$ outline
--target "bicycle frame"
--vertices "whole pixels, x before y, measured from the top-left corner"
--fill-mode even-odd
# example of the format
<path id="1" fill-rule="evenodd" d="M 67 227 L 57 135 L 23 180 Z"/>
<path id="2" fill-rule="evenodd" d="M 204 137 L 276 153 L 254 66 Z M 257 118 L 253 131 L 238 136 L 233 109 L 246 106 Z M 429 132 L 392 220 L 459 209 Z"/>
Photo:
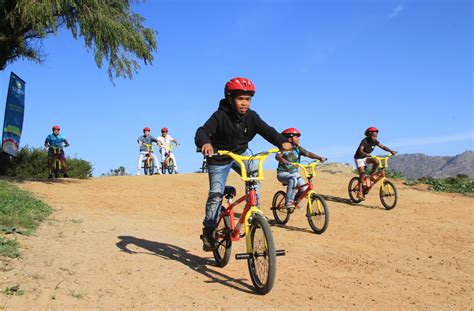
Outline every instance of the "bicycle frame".
<path id="1" fill-rule="evenodd" d="M 62 166 L 62 164 L 59 158 L 59 156 L 61 152 L 62 147 L 58 147 L 50 146 L 48 147 L 53 149 L 53 156 L 54 154 L 53 161 L 53 168 L 56 163 L 59 163 L 58 166 L 59 164 L 58 168 L 61 168 Z"/>
<path id="2" fill-rule="evenodd" d="M 376 173 L 371 173 L 370 175 L 366 175 L 364 178 L 363 182 L 364 184 L 367 188 L 367 193 L 381 180 L 382 182 L 380 186 L 380 188 L 382 188 L 386 179 L 385 170 L 388 166 L 388 162 L 389 158 L 393 155 L 390 154 L 385 157 L 372 156 L 372 158 L 378 159 L 379 163 L 378 169 L 379 168 L 380 168 L 380 172 Z M 372 176 L 376 177 L 372 181 Z M 367 181 L 370 181 L 370 184 L 367 184 Z M 357 186 L 359 185 L 358 183 Z"/>
<path id="3" fill-rule="evenodd" d="M 320 163 L 319 159 L 309 164 L 291 163 L 293 165 L 301 168 L 303 171 L 308 182 L 300 186 L 297 186 L 294 188 L 299 190 L 303 188 L 308 187 L 303 192 L 297 199 L 295 203 L 296 205 L 305 197 L 307 197 L 309 206 L 309 213 L 312 214 L 313 212 L 312 200 L 311 199 L 312 195 L 315 194 L 314 187 L 312 179 L 316 174 L 315 167 Z M 321 205 L 318 200 L 318 212 L 322 213 Z"/>
<path id="4" fill-rule="evenodd" d="M 247 253 L 252 253 L 252 247 L 249 232 L 250 227 L 249 224 L 249 220 L 252 215 L 256 213 L 263 215 L 263 214 L 257 206 L 257 198 L 256 187 L 257 181 L 264 179 L 263 170 L 263 163 L 271 153 L 275 153 L 279 152 L 279 149 L 275 148 L 254 156 L 243 156 L 227 151 L 221 150 L 217 152 L 220 155 L 226 155 L 230 157 L 240 165 L 241 169 L 241 179 L 246 183 L 246 194 L 244 195 L 234 202 L 230 197 L 228 200 L 228 207 L 220 214 L 219 219 L 226 216 L 230 216 L 231 238 L 233 241 L 237 241 L 244 236 L 246 237 L 246 247 Z M 248 176 L 244 161 L 253 161 L 258 159 L 258 171 L 257 176 Z M 247 202 L 237 224 L 235 224 L 233 208 L 243 202 L 245 199 Z M 240 234 L 242 227 L 244 227 L 244 235 Z"/>
<path id="5" fill-rule="evenodd" d="M 149 144 L 143 143 L 143 145 L 147 147 L 148 153 L 146 155 L 145 159 L 144 159 L 146 166 L 150 167 L 150 162 L 152 158 L 151 155 L 152 152 L 153 154 L 154 146 L 153 144 Z"/>
<path id="6" fill-rule="evenodd" d="M 177 146 L 177 145 L 178 144 L 174 143 L 169 144 L 171 145 L 163 144 L 163 146 L 166 150 L 165 154 L 165 158 L 164 163 L 168 164 L 168 160 L 171 156 L 173 148 Z"/>

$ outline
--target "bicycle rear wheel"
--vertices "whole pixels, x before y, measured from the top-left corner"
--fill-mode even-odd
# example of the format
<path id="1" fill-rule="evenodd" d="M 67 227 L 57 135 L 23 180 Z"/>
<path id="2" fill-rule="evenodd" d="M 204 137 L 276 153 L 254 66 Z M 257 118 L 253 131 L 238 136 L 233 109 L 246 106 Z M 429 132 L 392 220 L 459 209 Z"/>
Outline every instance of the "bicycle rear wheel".
<path id="1" fill-rule="evenodd" d="M 353 203 L 358 203 L 362 201 L 357 197 L 357 193 L 359 190 L 359 177 L 353 177 L 350 181 L 348 185 L 348 193 L 350 198 Z"/>
<path id="2" fill-rule="evenodd" d="M 397 202 L 397 190 L 395 186 L 392 182 L 388 180 L 384 180 L 380 188 L 379 195 L 383 206 L 388 210 L 392 209 L 396 206 Z"/>
<path id="3" fill-rule="evenodd" d="M 310 206 L 308 201 L 307 208 L 307 216 L 308 222 L 311 228 L 314 232 L 318 234 L 322 234 L 327 228 L 329 221 L 329 212 L 326 201 L 322 196 L 314 193 L 311 197 L 311 201 L 312 211 L 310 211 Z"/>
<path id="4" fill-rule="evenodd" d="M 248 266 L 252 282 L 256 291 L 260 294 L 266 294 L 271 291 L 274 284 L 276 273 L 276 255 L 273 237 L 269 224 L 262 215 L 254 214 L 251 221 L 249 236 L 252 247 L 252 253 L 248 260 Z"/>
<path id="5" fill-rule="evenodd" d="M 285 201 L 286 193 L 281 190 L 276 192 L 273 198 L 272 205 L 272 210 L 274 218 L 277 223 L 282 225 L 286 224 L 289 220 L 290 216 L 290 211 L 289 209 L 285 207 Z"/>
<path id="6" fill-rule="evenodd" d="M 214 233 L 214 237 L 216 246 L 216 248 L 213 253 L 217 266 L 222 267 L 226 266 L 230 260 L 232 244 L 231 235 L 230 218 L 231 217 L 227 215 L 220 218 L 217 224 L 216 229 Z"/>
<path id="7" fill-rule="evenodd" d="M 170 158 L 168 163 L 168 167 L 167 169 L 169 174 L 173 174 L 174 170 L 174 163 L 173 159 Z"/>

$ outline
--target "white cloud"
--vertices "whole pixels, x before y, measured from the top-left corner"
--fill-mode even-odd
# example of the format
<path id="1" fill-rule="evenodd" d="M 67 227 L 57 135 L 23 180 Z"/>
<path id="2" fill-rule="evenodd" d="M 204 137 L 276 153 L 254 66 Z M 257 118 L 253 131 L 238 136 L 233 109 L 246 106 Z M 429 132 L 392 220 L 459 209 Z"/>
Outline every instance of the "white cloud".
<path id="1" fill-rule="evenodd" d="M 389 20 L 393 19 L 400 15 L 405 8 L 405 7 L 402 3 L 398 5 L 397 5 L 392 11 L 388 17 L 388 21 Z"/>

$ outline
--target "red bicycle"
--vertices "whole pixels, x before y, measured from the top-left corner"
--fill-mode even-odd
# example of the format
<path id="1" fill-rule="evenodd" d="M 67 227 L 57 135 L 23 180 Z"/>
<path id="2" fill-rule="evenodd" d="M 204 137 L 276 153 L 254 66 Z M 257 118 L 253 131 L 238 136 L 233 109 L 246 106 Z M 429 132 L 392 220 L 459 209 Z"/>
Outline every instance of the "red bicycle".
<path id="1" fill-rule="evenodd" d="M 220 150 L 216 154 L 229 156 L 241 166 L 241 177 L 246 186 L 246 194 L 234 202 L 233 199 L 236 195 L 236 188 L 226 185 L 223 196 L 227 199 L 227 207 L 222 206 L 215 231 L 213 235 L 216 247 L 213 253 L 217 265 L 223 267 L 227 265 L 231 254 L 232 242 L 240 240 L 244 236 L 246 240 L 246 252 L 235 255 L 236 260 L 247 259 L 248 267 L 252 282 L 256 291 L 261 294 L 267 294 L 272 288 L 274 284 L 276 273 L 276 256 L 286 255 L 284 250 L 276 250 L 271 228 L 262 212 L 257 206 L 257 191 L 256 193 L 257 182 L 264 179 L 262 166 L 267 157 L 272 153 L 280 152 L 278 149 L 272 149 L 265 152 L 250 156 L 243 156 L 227 151 Z M 236 225 L 235 223 L 234 212 L 234 207 L 245 201 L 247 202 Z M 258 172 L 248 172 L 244 161 L 258 161 Z M 242 228 L 244 232 L 241 233 Z"/>
<path id="2" fill-rule="evenodd" d="M 307 206 L 306 217 L 311 228 L 315 233 L 322 234 L 327 229 L 329 221 L 329 211 L 325 199 L 314 191 L 313 178 L 316 174 L 315 167 L 320 161 L 316 160 L 309 164 L 292 163 L 292 165 L 297 166 L 303 169 L 307 181 L 308 182 L 300 186 L 294 187 L 299 191 L 295 197 L 295 206 L 299 206 L 302 199 L 307 199 Z M 294 212 L 295 208 L 289 208 L 285 207 L 285 202 L 286 192 L 281 190 L 276 192 L 273 198 L 272 210 L 275 220 L 279 224 L 284 225 L 289 221 L 290 215 Z M 282 184 L 286 186 L 288 184 Z"/>

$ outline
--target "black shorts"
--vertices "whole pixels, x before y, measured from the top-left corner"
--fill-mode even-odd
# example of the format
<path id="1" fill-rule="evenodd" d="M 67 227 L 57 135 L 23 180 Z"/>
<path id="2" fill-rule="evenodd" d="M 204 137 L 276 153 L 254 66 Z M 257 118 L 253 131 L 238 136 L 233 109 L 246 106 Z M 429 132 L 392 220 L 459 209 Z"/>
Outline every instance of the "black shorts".
<path id="1" fill-rule="evenodd" d="M 50 159 L 54 158 L 54 148 L 49 148 L 48 151 L 48 159 Z M 58 158 L 61 160 L 65 158 L 64 154 L 64 150 L 61 148 L 59 152 Z"/>

